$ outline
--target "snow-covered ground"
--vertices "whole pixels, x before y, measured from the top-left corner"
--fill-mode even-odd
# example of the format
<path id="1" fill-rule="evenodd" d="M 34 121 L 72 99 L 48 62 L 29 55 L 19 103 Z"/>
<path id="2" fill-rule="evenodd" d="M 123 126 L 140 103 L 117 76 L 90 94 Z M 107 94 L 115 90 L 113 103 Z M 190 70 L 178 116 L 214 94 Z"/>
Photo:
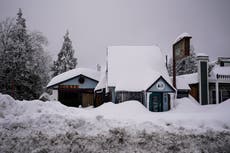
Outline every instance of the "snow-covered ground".
<path id="1" fill-rule="evenodd" d="M 171 110 L 167 112 L 149 112 L 143 105 L 136 101 L 128 101 L 120 104 L 106 103 L 99 107 L 95 108 L 75 108 L 67 107 L 56 101 L 47 102 L 37 101 L 17 101 L 7 95 L 0 94 L 0 152 L 80 152 L 169 152 L 209 152 L 212 150 L 230 152 L 230 99 L 218 105 L 213 105 L 201 106 L 190 98 L 179 99 L 175 101 L 175 107 Z"/>

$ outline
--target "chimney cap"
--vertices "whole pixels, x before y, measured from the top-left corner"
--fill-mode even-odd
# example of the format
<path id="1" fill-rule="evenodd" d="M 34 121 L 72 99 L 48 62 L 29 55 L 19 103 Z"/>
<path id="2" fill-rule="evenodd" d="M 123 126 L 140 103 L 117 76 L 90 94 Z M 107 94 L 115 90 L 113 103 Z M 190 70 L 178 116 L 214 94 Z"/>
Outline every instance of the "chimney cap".
<path id="1" fill-rule="evenodd" d="M 209 60 L 209 56 L 207 54 L 203 53 L 198 53 L 197 56 L 197 60 Z"/>
<path id="2" fill-rule="evenodd" d="M 186 32 L 185 32 L 181 34 L 175 39 L 176 40 L 172 43 L 175 44 L 184 38 L 188 37 L 186 38 L 192 38 L 192 36 Z"/>

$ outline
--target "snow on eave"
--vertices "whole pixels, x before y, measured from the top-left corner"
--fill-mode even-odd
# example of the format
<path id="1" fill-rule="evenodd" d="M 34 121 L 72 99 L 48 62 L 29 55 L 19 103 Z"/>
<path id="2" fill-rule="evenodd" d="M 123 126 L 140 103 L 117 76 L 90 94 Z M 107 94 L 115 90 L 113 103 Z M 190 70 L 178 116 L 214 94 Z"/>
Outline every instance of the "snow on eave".
<path id="1" fill-rule="evenodd" d="M 176 40 L 172 43 L 175 44 L 181 40 L 182 39 L 186 37 L 187 37 L 191 38 L 192 36 L 186 32 L 185 32 L 181 34 L 175 39 Z"/>
<path id="2" fill-rule="evenodd" d="M 216 78 L 217 76 L 218 75 L 230 75 L 230 67 L 229 66 L 225 66 L 224 68 L 224 66 L 222 67 L 219 65 L 215 65 L 211 72 L 210 71 L 211 77 L 211 78 L 218 79 Z"/>
<path id="3" fill-rule="evenodd" d="M 93 80 L 98 81 L 99 81 L 100 77 L 100 72 L 97 71 L 92 69 L 86 68 L 77 68 L 73 69 L 58 75 L 51 79 L 52 80 L 48 83 L 47 88 L 49 88 L 56 85 L 66 81 L 70 79 L 72 79 L 80 75 L 83 75 Z"/>
<path id="4" fill-rule="evenodd" d="M 226 61 L 230 62 L 230 57 L 218 57 L 218 61 L 225 61 L 226 63 Z"/>
<path id="5" fill-rule="evenodd" d="M 204 53 L 197 53 L 196 56 L 199 57 L 208 57 L 208 55 Z"/>

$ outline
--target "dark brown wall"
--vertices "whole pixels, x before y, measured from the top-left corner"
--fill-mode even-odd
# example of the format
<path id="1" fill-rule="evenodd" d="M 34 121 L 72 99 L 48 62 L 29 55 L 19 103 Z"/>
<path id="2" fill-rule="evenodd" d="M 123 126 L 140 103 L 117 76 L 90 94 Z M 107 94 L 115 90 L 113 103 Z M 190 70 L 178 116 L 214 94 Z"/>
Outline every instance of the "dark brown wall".
<path id="1" fill-rule="evenodd" d="M 94 95 L 95 95 L 94 98 L 94 107 L 97 107 L 105 103 L 106 102 L 108 102 L 112 101 L 111 93 L 109 92 L 110 93 L 106 93 L 105 88 L 104 90 L 103 88 L 101 92 L 97 91 L 96 91 Z"/>
<path id="2" fill-rule="evenodd" d="M 191 84 L 189 85 L 191 89 L 189 94 L 199 102 L 199 84 L 198 83 L 196 84 Z"/>

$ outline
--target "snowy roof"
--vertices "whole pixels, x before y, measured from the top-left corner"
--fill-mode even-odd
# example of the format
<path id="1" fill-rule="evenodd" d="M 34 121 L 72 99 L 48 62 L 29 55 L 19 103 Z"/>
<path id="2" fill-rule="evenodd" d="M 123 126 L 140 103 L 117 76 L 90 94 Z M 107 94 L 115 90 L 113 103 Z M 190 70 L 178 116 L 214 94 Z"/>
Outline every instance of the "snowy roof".
<path id="1" fill-rule="evenodd" d="M 171 85 L 171 81 L 169 78 L 167 70 L 166 71 L 165 61 L 161 51 L 159 47 L 155 46 L 113 46 L 108 48 L 108 86 L 114 86 L 116 91 L 140 91 L 145 90 L 149 87 L 161 76 Z"/>
<path id="2" fill-rule="evenodd" d="M 100 72 L 97 71 L 92 69 L 86 68 L 76 68 L 72 70 L 70 70 L 68 71 L 58 75 L 51 79 L 52 80 L 48 83 L 47 88 L 55 85 L 70 79 L 80 75 L 84 75 L 84 76 L 88 77 L 97 81 L 99 81 L 100 77 Z"/>
<path id="3" fill-rule="evenodd" d="M 176 76 L 176 85 L 177 89 L 185 89 L 189 90 L 190 89 L 189 84 L 194 84 L 198 83 L 198 73 L 191 73 L 193 74 L 188 74 Z"/>
<path id="4" fill-rule="evenodd" d="M 181 34 L 175 39 L 175 40 L 173 44 L 177 43 L 178 42 L 182 39 L 186 37 L 191 37 L 191 35 L 185 32 Z"/>
<path id="5" fill-rule="evenodd" d="M 230 62 L 230 57 L 218 57 L 218 61 L 223 61 L 228 62 L 226 61 Z"/>
<path id="6" fill-rule="evenodd" d="M 226 66 L 222 67 L 219 65 L 215 65 L 211 72 L 212 73 L 210 73 L 212 78 L 216 78 L 217 73 L 219 75 L 230 75 L 230 66 Z"/>
<path id="7" fill-rule="evenodd" d="M 106 87 L 107 80 L 106 79 L 106 72 L 102 72 L 101 77 L 98 84 L 97 85 L 94 90 L 96 91 L 97 90 L 102 89 Z"/>

